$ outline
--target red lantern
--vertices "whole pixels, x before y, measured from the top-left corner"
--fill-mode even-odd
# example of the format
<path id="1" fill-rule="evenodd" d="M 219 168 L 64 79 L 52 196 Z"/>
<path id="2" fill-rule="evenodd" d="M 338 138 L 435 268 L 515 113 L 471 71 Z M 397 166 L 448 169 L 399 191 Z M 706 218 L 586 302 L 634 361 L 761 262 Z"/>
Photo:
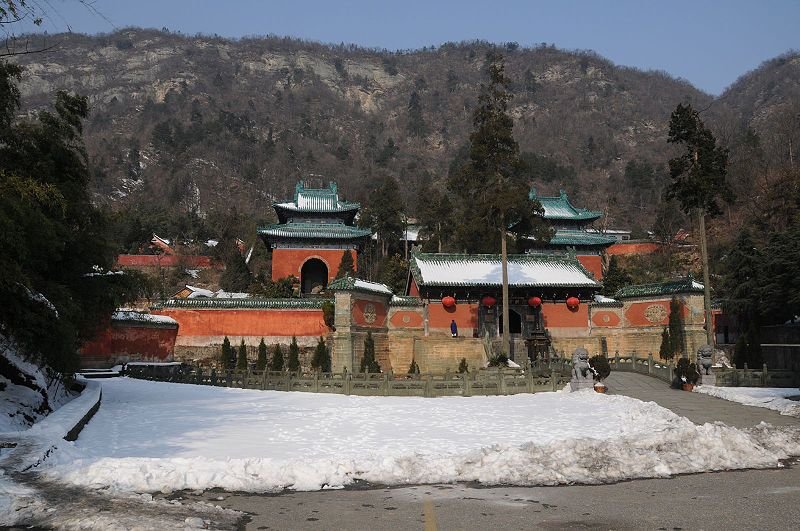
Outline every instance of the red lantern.
<path id="1" fill-rule="evenodd" d="M 536 308 L 540 307 L 542 303 L 542 299 L 540 297 L 534 296 L 535 297 L 530 297 L 528 300 L 528 305 L 534 308 Z"/>
<path id="2" fill-rule="evenodd" d="M 486 295 L 488 296 L 483 297 L 481 301 L 483 306 L 487 307 L 488 308 L 492 308 L 497 302 L 497 301 L 494 297 L 490 296 Z"/>
<path id="3" fill-rule="evenodd" d="M 566 304 L 569 309 L 574 310 L 578 308 L 580 303 L 579 299 L 576 297 L 570 297 L 566 299 Z"/>
<path id="4" fill-rule="evenodd" d="M 444 307 L 449 308 L 455 307 L 456 303 L 456 299 L 454 297 L 450 296 L 446 296 L 442 298 L 442 303 Z"/>

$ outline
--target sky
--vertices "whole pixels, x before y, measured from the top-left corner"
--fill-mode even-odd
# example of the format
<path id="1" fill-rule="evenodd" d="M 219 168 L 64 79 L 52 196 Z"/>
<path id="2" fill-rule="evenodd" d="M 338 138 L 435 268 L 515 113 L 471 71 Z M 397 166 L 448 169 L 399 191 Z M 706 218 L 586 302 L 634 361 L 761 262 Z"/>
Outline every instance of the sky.
<path id="1" fill-rule="evenodd" d="M 404 0 L 388 2 L 377 0 L 135 0 L 39 0 L 35 3 L 47 11 L 45 22 L 37 31 L 57 32 L 108 33 L 127 26 L 168 29 L 191 35 L 199 33 L 232 37 L 273 34 L 329 43 L 353 43 L 364 46 L 391 49 L 412 49 L 455 41 L 479 39 L 500 43 L 514 41 L 523 46 L 551 43 L 562 49 L 592 50 L 617 64 L 649 70 L 663 70 L 717 96 L 739 77 L 764 61 L 792 49 L 800 49 L 800 0 L 608 0 L 604 1 L 576 0 L 545 1 Z"/>

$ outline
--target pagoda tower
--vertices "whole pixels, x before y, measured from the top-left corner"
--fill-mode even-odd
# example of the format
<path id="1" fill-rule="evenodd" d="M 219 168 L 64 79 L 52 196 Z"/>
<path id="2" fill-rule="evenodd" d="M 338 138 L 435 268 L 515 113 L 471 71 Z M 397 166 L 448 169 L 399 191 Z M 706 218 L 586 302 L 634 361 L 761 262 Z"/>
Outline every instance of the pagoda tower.
<path id="1" fill-rule="evenodd" d="M 559 195 L 554 197 L 538 196 L 535 189 L 531 188 L 529 195 L 529 199 L 539 201 L 544 210 L 543 218 L 555 229 L 555 233 L 545 249 L 556 250 L 568 250 L 574 253 L 583 266 L 594 274 L 596 280 L 602 280 L 602 255 L 606 248 L 616 242 L 616 238 L 603 234 L 599 230 L 589 227 L 592 223 L 602 217 L 603 213 L 573 206 L 564 190 L 560 190 Z"/>
<path id="2" fill-rule="evenodd" d="M 258 228 L 259 235 L 272 250 L 272 280 L 294 276 L 300 279 L 301 293 L 310 293 L 325 289 L 330 281 L 334 279 L 344 252 L 351 252 L 355 267 L 358 254 L 371 236 L 371 231 L 353 226 L 354 220 L 360 208 L 360 204 L 340 200 L 336 183 L 331 182 L 327 188 L 317 189 L 305 187 L 300 181 L 296 186 L 293 200 L 273 204 L 279 223 Z"/>

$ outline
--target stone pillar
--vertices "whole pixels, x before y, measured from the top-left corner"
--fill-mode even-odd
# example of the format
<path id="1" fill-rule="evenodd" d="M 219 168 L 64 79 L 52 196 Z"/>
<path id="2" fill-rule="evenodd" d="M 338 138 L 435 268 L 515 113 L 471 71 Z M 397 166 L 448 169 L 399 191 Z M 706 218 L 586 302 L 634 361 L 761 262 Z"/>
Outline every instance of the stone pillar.
<path id="1" fill-rule="evenodd" d="M 334 341 L 333 350 L 331 354 L 332 362 L 332 372 L 341 372 L 346 368 L 350 371 L 354 370 L 354 361 L 352 331 L 351 332 L 352 320 L 352 294 L 347 291 L 336 291 L 334 298 L 335 309 L 334 318 L 334 323 L 336 330 L 333 336 Z"/>

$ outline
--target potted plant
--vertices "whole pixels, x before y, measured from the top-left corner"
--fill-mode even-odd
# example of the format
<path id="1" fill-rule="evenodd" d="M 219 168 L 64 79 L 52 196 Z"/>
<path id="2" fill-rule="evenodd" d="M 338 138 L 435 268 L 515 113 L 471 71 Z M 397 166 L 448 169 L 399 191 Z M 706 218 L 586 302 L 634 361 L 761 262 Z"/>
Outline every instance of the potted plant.
<path id="1" fill-rule="evenodd" d="M 604 380 L 611 374 L 610 365 L 607 358 L 602 355 L 597 355 L 589 358 L 589 364 L 593 374 L 593 378 L 595 382 L 594 387 L 595 391 L 601 393 L 606 393 L 607 389 L 606 385 L 604 384 Z"/>
<path id="2" fill-rule="evenodd" d="M 682 357 L 678 361 L 674 372 L 675 376 L 672 386 L 677 389 L 682 389 L 685 391 L 692 391 L 694 386 L 698 382 L 700 375 L 697 369 L 696 364 L 692 362 L 687 358 Z"/>

